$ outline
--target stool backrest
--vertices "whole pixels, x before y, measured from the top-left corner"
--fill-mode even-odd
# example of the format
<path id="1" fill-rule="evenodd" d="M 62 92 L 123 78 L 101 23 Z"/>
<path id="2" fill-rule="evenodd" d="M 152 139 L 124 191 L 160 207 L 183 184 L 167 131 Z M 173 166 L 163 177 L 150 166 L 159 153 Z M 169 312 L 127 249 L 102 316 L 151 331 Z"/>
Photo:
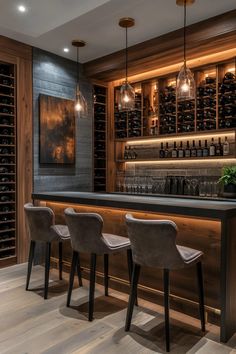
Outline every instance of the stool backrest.
<path id="1" fill-rule="evenodd" d="M 50 208 L 46 207 L 35 207 L 32 203 L 28 203 L 24 205 L 24 208 L 28 225 L 29 229 L 30 235 L 31 240 L 36 241 L 50 242 L 51 241 L 53 237 L 50 228 L 55 222 L 55 217 L 53 212 Z"/>
<path id="2" fill-rule="evenodd" d="M 68 226 L 71 237 L 71 242 L 73 250 L 79 252 L 92 253 L 99 254 L 104 252 L 105 246 L 102 237 L 103 219 L 99 214 L 95 213 L 76 213 L 73 208 L 67 208 L 65 211 L 65 216 L 66 222 Z"/>
<path id="3" fill-rule="evenodd" d="M 126 214 L 126 222 L 128 231 L 128 235 L 130 239 L 133 259 L 136 264 L 153 267 L 169 269 L 181 266 L 183 265 L 183 260 L 177 248 L 176 243 L 177 227 L 175 223 L 169 220 L 150 220 L 136 219 L 130 214 Z"/>

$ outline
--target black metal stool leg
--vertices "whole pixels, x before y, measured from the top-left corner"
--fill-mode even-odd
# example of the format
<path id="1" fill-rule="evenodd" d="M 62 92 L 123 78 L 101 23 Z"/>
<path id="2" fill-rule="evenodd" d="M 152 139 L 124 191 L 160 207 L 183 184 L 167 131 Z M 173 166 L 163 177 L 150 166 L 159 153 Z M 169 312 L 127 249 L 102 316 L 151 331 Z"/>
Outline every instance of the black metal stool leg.
<path id="1" fill-rule="evenodd" d="M 134 305 L 137 294 L 137 287 L 139 278 L 140 270 L 140 266 L 136 264 L 135 263 L 133 270 L 132 276 L 131 287 L 130 293 L 128 306 L 126 318 L 125 331 L 129 331 L 131 323 Z"/>
<path id="2" fill-rule="evenodd" d="M 90 280 L 89 297 L 89 312 L 88 317 L 89 321 L 91 321 L 93 320 L 94 304 L 94 296 L 95 288 L 96 270 L 96 254 L 91 254 L 90 272 Z"/>
<path id="3" fill-rule="evenodd" d="M 133 264 L 132 253 L 131 249 L 128 249 L 127 252 L 127 259 L 128 267 L 129 279 L 131 285 L 132 276 L 133 268 L 134 267 Z M 137 291 L 136 294 L 135 305 L 138 306 Z"/>
<path id="4" fill-rule="evenodd" d="M 82 279 L 82 272 L 80 264 L 80 257 L 79 253 L 77 253 L 78 257 L 77 255 L 77 270 L 78 278 L 79 286 L 81 287 L 83 286 Z"/>
<path id="5" fill-rule="evenodd" d="M 35 241 L 33 241 L 31 240 L 29 253 L 28 262 L 27 280 L 26 283 L 26 290 L 28 290 L 30 279 L 32 268 L 34 256 L 35 246 Z"/>
<path id="6" fill-rule="evenodd" d="M 75 271 L 77 264 L 78 257 L 78 253 L 74 251 L 73 252 L 71 266 L 70 276 L 69 283 L 67 298 L 67 307 L 71 306 L 70 305 L 72 291 L 73 287 Z"/>
<path id="7" fill-rule="evenodd" d="M 62 280 L 62 263 L 63 265 L 62 260 L 62 249 L 63 245 L 62 247 L 62 242 L 59 242 L 59 279 Z"/>
<path id="8" fill-rule="evenodd" d="M 163 273 L 164 277 L 164 299 L 165 317 L 165 329 L 166 347 L 166 351 L 169 352 L 170 350 L 170 337 L 169 318 L 169 271 L 168 269 L 164 269 Z"/>
<path id="9" fill-rule="evenodd" d="M 45 280 L 44 295 L 44 299 L 47 299 L 48 295 L 48 287 L 49 279 L 50 263 L 51 248 L 51 244 L 52 243 L 48 242 L 46 244 L 46 249 L 45 266 Z"/>
<path id="10" fill-rule="evenodd" d="M 109 273 L 109 256 L 108 254 L 104 254 L 104 282 L 105 292 L 105 296 L 108 296 L 108 292 L 109 278 L 108 271 Z"/>
<path id="11" fill-rule="evenodd" d="M 203 279 L 202 264 L 203 263 L 199 262 L 196 264 L 197 268 L 197 276 L 198 282 L 199 300 L 199 309 L 201 324 L 201 328 L 204 333 L 205 331 L 205 320 L 204 303 L 204 290 Z"/>

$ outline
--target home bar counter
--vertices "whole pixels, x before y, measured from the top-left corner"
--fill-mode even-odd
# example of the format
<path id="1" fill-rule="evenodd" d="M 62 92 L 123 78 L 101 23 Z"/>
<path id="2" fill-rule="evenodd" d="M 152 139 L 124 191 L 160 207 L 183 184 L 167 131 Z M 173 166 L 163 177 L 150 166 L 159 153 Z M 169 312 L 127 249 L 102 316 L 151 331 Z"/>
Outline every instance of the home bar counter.
<path id="1" fill-rule="evenodd" d="M 64 223 L 64 209 L 70 206 L 79 212 L 97 212 L 104 218 L 104 232 L 127 236 L 125 221 L 125 213 L 131 213 L 137 218 L 155 219 L 169 219 L 175 222 L 178 227 L 177 243 L 189 247 L 195 248 L 204 252 L 203 264 L 204 268 L 205 302 L 209 321 L 220 323 L 220 340 L 226 342 L 236 330 L 236 259 L 235 255 L 236 243 L 234 232 L 236 225 L 236 203 L 229 201 L 217 201 L 200 199 L 128 195 L 127 194 L 91 193 L 59 191 L 55 192 L 35 193 L 31 195 L 35 205 L 46 205 L 54 210 L 56 217 L 56 223 Z M 174 271 L 170 274 L 171 294 L 171 307 L 187 313 L 197 316 L 197 293 L 195 269 L 193 267 L 186 270 Z M 140 296 L 156 302 L 161 301 L 162 291 L 162 272 L 158 270 L 143 268 L 141 272 L 139 292 Z M 111 257 L 109 266 L 110 286 L 119 289 L 128 290 L 128 275 L 125 255 L 118 254 Z M 64 249 L 64 261 L 70 263 L 71 255 L 70 243 Z M 81 255 L 81 263 L 85 273 L 89 266 L 89 258 L 85 255 Z M 102 259 L 98 261 L 97 277 L 102 279 L 103 267 Z M 56 250 L 53 255 L 57 259 Z"/>

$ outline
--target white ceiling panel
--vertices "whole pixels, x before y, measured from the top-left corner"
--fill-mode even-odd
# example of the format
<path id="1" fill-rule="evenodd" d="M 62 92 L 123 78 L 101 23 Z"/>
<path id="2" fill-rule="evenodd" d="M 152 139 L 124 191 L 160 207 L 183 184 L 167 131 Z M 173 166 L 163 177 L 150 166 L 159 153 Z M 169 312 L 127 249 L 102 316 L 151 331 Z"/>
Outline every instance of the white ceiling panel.
<path id="1" fill-rule="evenodd" d="M 112 0 L 108 1 L 102 0 L 31 0 L 13 1 L 0 0 L 0 34 L 7 36 L 71 59 L 75 60 L 76 56 L 75 49 L 70 45 L 73 39 L 79 38 L 87 41 L 87 46 L 81 49 L 80 61 L 85 62 L 111 53 L 124 48 L 124 30 L 118 26 L 119 17 L 127 16 L 134 17 L 136 22 L 135 27 L 129 30 L 129 45 L 136 44 L 182 27 L 183 21 L 183 8 L 176 6 L 175 0 Z M 236 0 L 196 0 L 195 4 L 187 9 L 187 23 L 192 24 L 236 8 Z M 28 12 L 21 14 L 17 11 L 17 5 L 22 3 L 28 7 Z M 69 53 L 63 53 L 64 46 L 70 49 Z"/>

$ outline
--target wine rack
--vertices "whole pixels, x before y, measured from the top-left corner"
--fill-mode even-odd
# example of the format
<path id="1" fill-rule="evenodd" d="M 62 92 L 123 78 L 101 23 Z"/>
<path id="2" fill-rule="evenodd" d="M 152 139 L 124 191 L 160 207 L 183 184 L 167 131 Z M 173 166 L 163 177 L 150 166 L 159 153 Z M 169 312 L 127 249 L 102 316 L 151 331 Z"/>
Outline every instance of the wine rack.
<path id="1" fill-rule="evenodd" d="M 226 72 L 221 83 L 219 83 L 218 106 L 219 125 L 219 129 L 230 128 L 236 128 L 236 81 L 235 74 L 229 71 L 226 71 Z"/>
<path id="2" fill-rule="evenodd" d="M 160 122 L 159 126 L 160 130 L 160 134 L 172 134 L 176 133 L 176 90 L 174 85 L 173 84 L 167 86 L 160 90 L 159 103 L 160 101 Z"/>
<path id="3" fill-rule="evenodd" d="M 114 107 L 115 129 L 115 136 L 117 139 L 128 138 L 138 137 L 142 136 L 143 127 L 142 120 L 142 94 L 139 92 L 135 92 L 135 109 L 131 111 L 119 111 L 118 106 L 118 98 L 115 100 Z M 115 95 L 117 98 L 119 95 L 119 88 L 115 88 Z"/>
<path id="4" fill-rule="evenodd" d="M 93 180 L 94 191 L 97 192 L 106 191 L 106 151 L 107 129 L 107 91 L 106 87 L 95 85 L 94 88 L 94 182 Z"/>
<path id="5" fill-rule="evenodd" d="M 197 131 L 211 130 L 215 130 L 217 125 L 216 118 L 216 78 L 212 76 L 207 76 L 200 84 L 197 89 L 197 112 L 196 127 Z"/>
<path id="6" fill-rule="evenodd" d="M 141 96 L 142 100 L 140 113 L 138 105 L 135 112 L 118 112 L 119 91 L 119 87 L 115 87 L 115 110 L 114 114 L 115 138 L 119 141 L 133 139 L 141 137 L 166 136 L 178 134 L 213 131 L 236 128 L 236 58 L 222 62 L 203 66 L 198 68 L 192 69 L 195 79 L 196 85 L 196 99 L 182 102 L 178 102 L 176 98 L 176 75 L 172 74 L 168 76 L 159 78 L 153 78 L 149 80 L 132 84 L 136 92 L 138 91 L 137 102 Z"/>
<path id="7" fill-rule="evenodd" d="M 16 96 L 15 65 L 0 62 L 0 263 L 10 259 L 16 260 Z"/>

